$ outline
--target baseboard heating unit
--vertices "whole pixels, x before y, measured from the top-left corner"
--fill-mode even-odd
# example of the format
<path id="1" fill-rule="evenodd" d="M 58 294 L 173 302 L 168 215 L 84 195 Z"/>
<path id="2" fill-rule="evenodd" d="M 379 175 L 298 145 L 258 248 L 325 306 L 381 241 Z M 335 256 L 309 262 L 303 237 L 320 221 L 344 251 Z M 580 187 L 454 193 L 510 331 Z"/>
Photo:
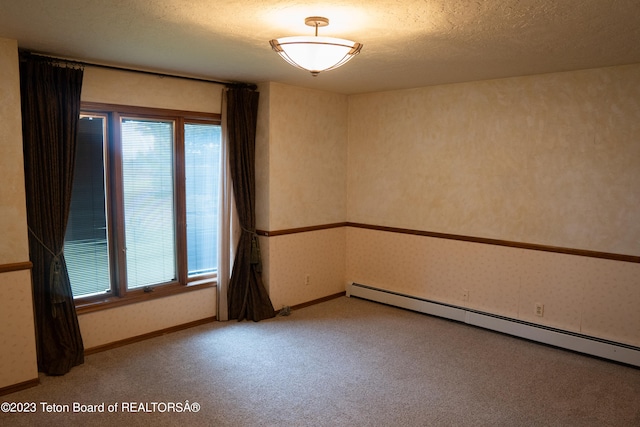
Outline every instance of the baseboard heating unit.
<path id="1" fill-rule="evenodd" d="M 590 355 L 634 366 L 640 367 L 640 348 L 553 328 L 473 310 L 462 307 L 440 303 L 355 283 L 347 285 L 346 293 L 347 297 L 355 297 L 457 321 L 518 337 Z"/>

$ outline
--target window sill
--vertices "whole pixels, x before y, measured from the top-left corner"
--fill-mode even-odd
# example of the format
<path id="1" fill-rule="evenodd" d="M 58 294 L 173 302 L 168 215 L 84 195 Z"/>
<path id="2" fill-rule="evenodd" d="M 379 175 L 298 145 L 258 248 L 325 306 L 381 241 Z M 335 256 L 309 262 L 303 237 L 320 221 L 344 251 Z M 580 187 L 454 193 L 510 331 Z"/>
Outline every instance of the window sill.
<path id="1" fill-rule="evenodd" d="M 197 282 L 186 285 L 171 285 L 154 287 L 152 292 L 137 291 L 128 293 L 126 296 L 120 297 L 116 296 L 87 300 L 82 300 L 76 301 L 76 313 L 79 315 L 118 307 L 152 300 L 181 294 L 187 292 L 216 287 L 216 281 L 210 281 L 205 283 Z"/>

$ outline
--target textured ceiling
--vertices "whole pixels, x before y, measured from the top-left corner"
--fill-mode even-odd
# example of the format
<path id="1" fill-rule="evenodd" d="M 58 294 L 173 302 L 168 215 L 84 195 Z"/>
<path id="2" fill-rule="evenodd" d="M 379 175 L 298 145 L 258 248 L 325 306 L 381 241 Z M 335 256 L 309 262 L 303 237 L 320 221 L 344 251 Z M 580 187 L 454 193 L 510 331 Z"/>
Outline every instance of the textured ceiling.
<path id="1" fill-rule="evenodd" d="M 369 0 L 308 2 L 287 0 L 79 0 L 0 0 L 0 37 L 17 40 L 20 48 L 83 61 L 227 81 L 261 82 L 272 81 L 348 94 L 626 64 L 640 62 L 640 0 L 424 0 Z M 343 67 L 314 77 L 287 64 L 271 50 L 268 40 L 278 37 L 313 34 L 313 29 L 303 24 L 306 16 L 324 16 L 330 19 L 330 25 L 320 29 L 320 35 L 352 39 L 364 45 L 361 54 Z"/>

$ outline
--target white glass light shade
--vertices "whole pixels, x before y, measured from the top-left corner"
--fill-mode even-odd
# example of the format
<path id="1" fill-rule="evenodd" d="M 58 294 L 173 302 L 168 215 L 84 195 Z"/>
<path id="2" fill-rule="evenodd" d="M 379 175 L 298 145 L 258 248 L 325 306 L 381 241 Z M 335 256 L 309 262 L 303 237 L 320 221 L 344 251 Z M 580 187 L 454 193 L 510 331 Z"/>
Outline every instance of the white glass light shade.
<path id="1" fill-rule="evenodd" d="M 270 43 L 273 49 L 287 62 L 296 67 L 309 71 L 315 76 L 321 72 L 331 70 L 339 67 L 347 62 L 361 51 L 362 44 L 348 40 L 328 37 L 310 36 L 294 36 L 271 40 Z"/>

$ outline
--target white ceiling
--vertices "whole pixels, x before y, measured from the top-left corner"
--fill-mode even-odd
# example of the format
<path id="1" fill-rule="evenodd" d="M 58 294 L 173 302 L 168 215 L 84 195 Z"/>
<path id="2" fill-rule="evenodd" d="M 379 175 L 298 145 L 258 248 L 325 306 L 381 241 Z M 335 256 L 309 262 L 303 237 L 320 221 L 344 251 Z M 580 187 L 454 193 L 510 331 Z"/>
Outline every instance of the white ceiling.
<path id="1" fill-rule="evenodd" d="M 0 37 L 17 40 L 20 48 L 88 62 L 226 81 L 260 82 L 272 81 L 348 94 L 378 91 L 635 63 L 640 63 L 640 0 L 354 0 L 350 1 L 234 0 L 0 0 Z M 268 42 L 273 38 L 296 35 L 312 35 L 314 30 L 303 23 L 307 16 L 326 16 L 331 24 L 319 30 L 320 35 L 351 39 L 364 45 L 361 54 L 343 67 L 314 77 L 287 64 L 272 51 Z"/>

